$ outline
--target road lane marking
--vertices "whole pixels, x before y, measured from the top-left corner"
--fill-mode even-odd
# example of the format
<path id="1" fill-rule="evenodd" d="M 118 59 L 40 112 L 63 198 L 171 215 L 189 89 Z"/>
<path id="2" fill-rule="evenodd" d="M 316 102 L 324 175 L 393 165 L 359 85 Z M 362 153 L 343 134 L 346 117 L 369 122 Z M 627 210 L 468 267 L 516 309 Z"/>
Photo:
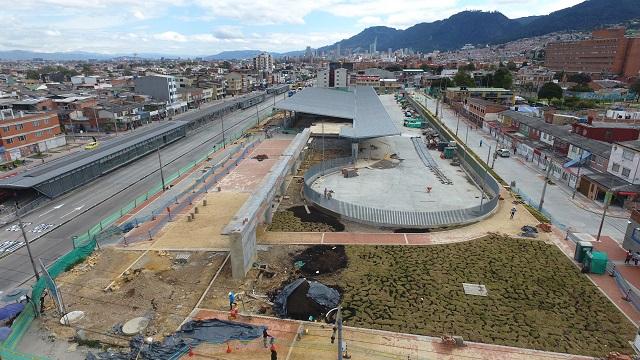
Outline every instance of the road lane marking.
<path id="1" fill-rule="evenodd" d="M 47 211 L 40 215 L 38 216 L 41 217 L 51 212 L 61 208 L 61 207 L 65 205 L 63 204 L 59 204 L 61 205 L 58 205 Z"/>

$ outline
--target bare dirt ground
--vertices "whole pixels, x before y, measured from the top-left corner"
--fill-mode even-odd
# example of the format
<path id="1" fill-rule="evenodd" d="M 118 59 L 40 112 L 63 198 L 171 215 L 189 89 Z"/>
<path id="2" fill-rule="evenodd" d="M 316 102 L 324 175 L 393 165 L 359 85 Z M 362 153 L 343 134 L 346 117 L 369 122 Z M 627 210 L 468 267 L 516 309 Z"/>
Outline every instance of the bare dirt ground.
<path id="1" fill-rule="evenodd" d="M 273 272 L 273 276 L 260 271 L 255 268 L 249 271 L 244 280 L 236 280 L 232 278 L 230 263 L 226 264 L 203 301 L 201 308 L 217 310 L 229 310 L 229 303 L 228 294 L 231 290 L 240 295 L 241 300 L 237 300 L 240 311 L 254 314 L 259 313 L 267 315 L 273 315 L 271 308 L 268 302 L 268 294 L 281 287 L 283 283 L 296 276 L 296 271 L 292 260 L 295 255 L 306 248 L 305 246 L 271 246 L 259 248 L 257 264 L 266 265 L 269 272 Z"/>
<path id="2" fill-rule="evenodd" d="M 103 290 L 143 252 L 121 251 L 107 248 L 98 251 L 85 262 L 56 279 L 62 293 L 67 311 L 79 310 L 85 312 L 85 318 L 70 328 L 59 324 L 59 317 L 51 300 L 47 302 L 48 308 L 42 320 L 43 327 L 59 338 L 72 338 L 78 329 L 84 329 L 88 341 L 119 346 L 126 346 L 129 339 L 113 329 L 134 317 L 144 316 L 152 319 L 144 335 L 160 338 L 174 332 L 191 311 L 224 260 L 225 253 L 203 252 L 190 253 L 190 257 L 184 265 L 175 261 L 176 252 L 148 252 L 107 291 Z"/>

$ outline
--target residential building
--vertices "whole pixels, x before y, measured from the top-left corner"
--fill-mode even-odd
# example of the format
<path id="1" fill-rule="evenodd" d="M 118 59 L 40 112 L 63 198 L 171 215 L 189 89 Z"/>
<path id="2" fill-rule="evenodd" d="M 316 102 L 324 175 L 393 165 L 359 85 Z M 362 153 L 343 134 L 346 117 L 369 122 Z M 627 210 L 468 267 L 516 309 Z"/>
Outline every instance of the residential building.
<path id="1" fill-rule="evenodd" d="M 65 138 L 61 133 L 61 129 L 57 114 L 53 112 L 43 112 L 26 114 L 22 112 L 15 112 L 11 109 L 0 110 L 0 159 L 4 162 L 12 161 L 39 152 L 44 152 L 67 144 Z"/>
<path id="2" fill-rule="evenodd" d="M 135 87 L 135 91 L 138 93 L 150 96 L 157 100 L 166 102 L 167 104 L 171 104 L 177 101 L 177 84 L 175 76 L 153 74 L 153 75 L 142 76 L 134 79 Z"/>
<path id="3" fill-rule="evenodd" d="M 633 184 L 640 184 L 640 173 L 637 171 L 640 164 L 640 141 L 635 140 L 633 141 L 617 142 L 613 144 L 607 171 Z"/>
<path id="4" fill-rule="evenodd" d="M 253 58 L 253 65 L 255 70 L 259 71 L 268 72 L 272 72 L 274 68 L 273 58 L 271 54 L 267 53 L 262 53 Z"/>
<path id="5" fill-rule="evenodd" d="M 320 87 L 329 87 L 329 74 L 330 70 L 328 69 L 322 69 L 324 70 L 319 70 L 317 73 L 317 86 Z"/>
<path id="6" fill-rule="evenodd" d="M 445 90 L 445 101 L 449 103 L 456 102 L 462 102 L 466 99 L 472 97 L 479 98 L 495 102 L 500 104 L 511 105 L 515 104 L 515 98 L 514 93 L 510 90 L 502 88 L 484 88 L 450 87 Z"/>
<path id="7" fill-rule="evenodd" d="M 520 88 L 525 89 L 531 91 L 538 91 L 545 83 L 552 82 L 554 78 L 555 72 L 543 67 L 526 66 L 519 69 L 515 76 L 514 81 L 514 85 Z"/>
<path id="8" fill-rule="evenodd" d="M 577 41 L 557 42 L 549 43 L 545 50 L 545 66 L 551 70 L 575 73 L 581 72 L 599 76 L 621 75 L 628 78 L 638 76 L 640 72 L 640 38 L 632 37 L 625 37 L 625 28 L 613 28 L 593 31 L 591 39 Z"/>
<path id="9" fill-rule="evenodd" d="M 335 70 L 334 71 L 334 87 L 347 87 L 349 84 L 348 74 L 347 69 L 343 68 L 339 68 Z"/>
<path id="10" fill-rule="evenodd" d="M 371 86 L 377 89 L 380 85 L 380 77 L 376 75 L 356 75 L 352 77 L 352 79 L 351 83 L 357 86 Z"/>
<path id="11" fill-rule="evenodd" d="M 499 113 L 508 109 L 508 107 L 497 103 L 479 98 L 468 98 L 464 100 L 462 109 L 465 116 L 470 120 L 480 127 L 485 127 L 485 122 L 496 121 Z"/>
<path id="12" fill-rule="evenodd" d="M 571 124 L 574 133 L 583 136 L 587 138 L 611 143 L 616 142 L 637 140 L 640 136 L 640 129 L 639 127 L 622 123 L 618 124 L 614 123 L 592 122 L 589 119 L 588 122 L 578 122 Z"/>
<path id="13" fill-rule="evenodd" d="M 246 92 L 246 85 L 247 81 L 245 75 L 238 72 L 232 72 L 226 75 L 225 74 L 226 88 L 226 94 L 229 94 L 235 96 Z"/>

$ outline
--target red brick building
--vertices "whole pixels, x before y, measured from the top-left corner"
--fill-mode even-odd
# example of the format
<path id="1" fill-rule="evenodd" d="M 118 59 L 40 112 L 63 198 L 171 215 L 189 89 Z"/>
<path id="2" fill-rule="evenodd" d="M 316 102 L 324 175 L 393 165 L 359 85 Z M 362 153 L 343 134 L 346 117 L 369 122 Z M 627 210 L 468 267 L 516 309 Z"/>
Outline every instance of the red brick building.
<path id="1" fill-rule="evenodd" d="M 0 162 L 5 162 L 15 160 L 29 155 L 34 153 L 46 151 L 50 149 L 64 145 L 66 141 L 64 136 L 60 136 L 61 132 L 60 125 L 57 114 L 52 112 L 48 112 L 25 114 L 4 110 L 0 115 Z"/>
<path id="2" fill-rule="evenodd" d="M 554 71 L 563 71 L 571 73 L 588 73 L 594 75 L 621 75 L 627 78 L 638 77 L 640 72 L 640 38 L 625 37 L 625 28 L 614 28 L 593 31 L 591 39 L 566 42 L 556 42 L 548 44 L 545 50 L 545 66 Z"/>
<path id="3" fill-rule="evenodd" d="M 626 124 L 604 123 L 579 123 L 581 122 L 571 124 L 574 133 L 591 139 L 603 141 L 611 143 L 613 142 L 637 140 L 640 135 L 640 129 Z"/>

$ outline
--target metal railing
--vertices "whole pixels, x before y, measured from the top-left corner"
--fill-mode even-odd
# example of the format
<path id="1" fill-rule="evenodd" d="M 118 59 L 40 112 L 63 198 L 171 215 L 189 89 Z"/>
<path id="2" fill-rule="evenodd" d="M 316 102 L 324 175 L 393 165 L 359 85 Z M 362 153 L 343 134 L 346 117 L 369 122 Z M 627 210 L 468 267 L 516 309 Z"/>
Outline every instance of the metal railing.
<path id="1" fill-rule="evenodd" d="M 390 210 L 364 206 L 346 202 L 328 197 L 312 188 L 312 184 L 321 176 L 339 171 L 347 165 L 353 165 L 353 158 L 341 158 L 326 161 L 311 167 L 305 172 L 303 192 L 306 199 L 320 207 L 340 215 L 342 217 L 357 222 L 377 226 L 417 228 L 442 227 L 469 223 L 477 221 L 490 214 L 496 207 L 500 196 L 494 196 L 484 204 L 464 209 L 433 211 L 414 211 Z M 498 195 L 499 185 L 495 183 L 490 186 Z"/>

